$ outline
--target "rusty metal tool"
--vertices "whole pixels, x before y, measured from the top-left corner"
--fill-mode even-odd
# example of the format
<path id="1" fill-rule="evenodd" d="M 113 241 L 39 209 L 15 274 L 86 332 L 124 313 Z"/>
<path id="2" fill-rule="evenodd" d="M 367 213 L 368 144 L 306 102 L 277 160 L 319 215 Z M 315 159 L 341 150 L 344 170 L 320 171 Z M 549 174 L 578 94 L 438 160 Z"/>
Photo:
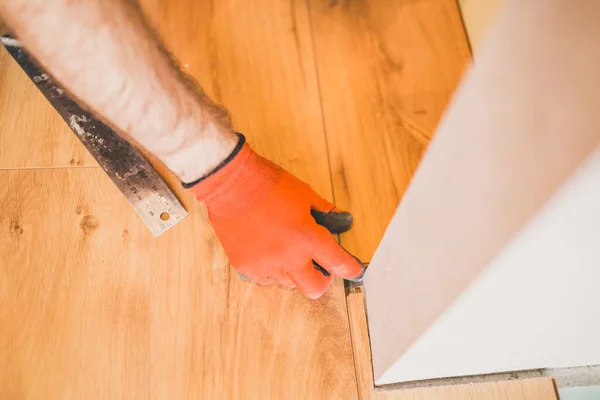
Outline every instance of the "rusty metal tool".
<path id="1" fill-rule="evenodd" d="M 0 36 L 0 41 L 68 125 L 125 197 L 155 237 L 158 236 L 181 221 L 187 216 L 187 212 L 165 182 L 150 164 L 136 148 L 89 112 L 83 109 L 41 68 L 29 56 L 19 41 L 8 36 Z"/>

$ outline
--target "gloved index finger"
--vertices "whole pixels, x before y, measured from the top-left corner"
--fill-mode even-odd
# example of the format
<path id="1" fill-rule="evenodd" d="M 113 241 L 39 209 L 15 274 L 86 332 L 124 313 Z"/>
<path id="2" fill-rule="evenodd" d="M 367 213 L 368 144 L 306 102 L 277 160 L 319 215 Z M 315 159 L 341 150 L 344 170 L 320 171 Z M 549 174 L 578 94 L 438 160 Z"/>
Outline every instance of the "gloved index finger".
<path id="1" fill-rule="evenodd" d="M 362 281 L 367 270 L 368 264 L 366 263 L 361 262 L 358 258 L 352 255 L 361 266 L 362 270 L 362 272 L 360 276 L 353 278 L 345 278 L 345 280 L 346 280 L 357 283 L 362 282 Z"/>
<path id="2" fill-rule="evenodd" d="M 358 259 L 348 252 L 336 242 L 332 236 L 327 233 L 326 235 L 321 235 L 314 251 L 313 258 L 315 262 L 328 271 L 337 276 L 350 280 L 361 280 L 366 270 Z"/>

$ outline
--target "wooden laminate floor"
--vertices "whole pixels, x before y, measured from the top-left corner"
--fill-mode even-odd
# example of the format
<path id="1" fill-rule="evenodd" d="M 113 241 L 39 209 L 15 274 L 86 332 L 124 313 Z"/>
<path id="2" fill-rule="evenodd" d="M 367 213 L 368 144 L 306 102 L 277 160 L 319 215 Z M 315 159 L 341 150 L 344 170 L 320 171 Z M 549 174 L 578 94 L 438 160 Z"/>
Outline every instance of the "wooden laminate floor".
<path id="1" fill-rule="evenodd" d="M 160 238 L 154 238 L 98 166 L 5 51 L 0 48 L 0 399 L 351 399 L 375 396 L 368 381 L 369 356 L 358 334 L 351 340 L 344 285 L 338 278 L 324 297 L 315 302 L 283 287 L 260 287 L 240 280 L 231 269 L 207 220 L 204 206 L 196 202 L 158 162 L 154 163 L 170 182 L 191 215 Z M 319 193 L 355 213 L 356 228 L 341 237 L 342 244 L 365 261 L 369 260 L 471 55 L 456 3 L 450 0 L 349 2 L 345 1 L 223 0 L 219 2 L 142 0 L 143 9 L 184 69 L 197 78 L 206 91 L 231 111 L 236 129 L 246 134 L 255 149 L 311 184 Z M 492 398 L 515 398 L 513 386 L 489 385 L 485 388 L 442 389 L 436 394 L 460 397 L 463 389 Z M 349 300 L 353 332 L 360 332 L 365 312 Z M 386 393 L 397 398 L 434 398 L 431 391 L 414 390 L 409 393 Z M 545 391 L 552 383 L 537 383 Z"/>

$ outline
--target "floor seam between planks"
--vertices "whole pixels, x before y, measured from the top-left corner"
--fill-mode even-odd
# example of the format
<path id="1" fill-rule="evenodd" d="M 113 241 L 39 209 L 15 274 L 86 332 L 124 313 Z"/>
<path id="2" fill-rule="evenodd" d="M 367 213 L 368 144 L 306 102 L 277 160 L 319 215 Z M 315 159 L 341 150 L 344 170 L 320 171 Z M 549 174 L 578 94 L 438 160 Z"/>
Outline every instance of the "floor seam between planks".
<path id="1" fill-rule="evenodd" d="M 462 25 L 463 30 L 466 41 L 468 45 L 471 56 L 473 53 L 473 45 L 470 37 L 468 33 L 467 25 L 465 20 L 464 11 L 460 4 L 460 0 L 456 0 L 455 2 L 457 7 Z"/>
<path id="2" fill-rule="evenodd" d="M 323 130 L 323 134 L 329 172 L 332 201 L 335 205 L 336 202 L 335 193 L 335 187 L 333 179 L 333 169 L 330 149 L 328 139 L 328 134 L 325 121 L 325 110 L 324 110 L 322 93 L 321 82 L 317 58 L 316 46 L 313 21 L 310 0 L 305 0 L 307 16 L 308 17 L 311 47 L 311 50 L 313 54 L 313 65 L 315 73 L 321 118 L 321 123 Z M 340 237 L 338 233 L 337 237 L 337 241 L 340 242 Z"/>
<path id="3" fill-rule="evenodd" d="M 333 167 L 328 137 L 328 133 L 325 120 L 325 111 L 323 103 L 321 80 L 319 68 L 317 59 L 316 42 L 314 30 L 314 26 L 311 9 L 311 0 L 305 0 L 307 16 L 308 17 L 311 48 L 313 55 L 313 65 L 315 73 L 321 118 L 321 123 L 323 131 L 324 142 L 327 159 L 329 174 L 332 202 L 336 204 L 335 187 L 333 177 Z M 361 391 L 359 372 L 356 365 L 357 360 L 353 343 L 354 340 L 351 325 L 350 315 L 351 311 L 348 305 L 346 293 L 345 296 L 346 316 L 348 333 L 350 338 L 351 355 L 352 357 L 357 397 L 358 400 L 363 400 L 364 397 Z M 338 233 L 336 236 L 338 243 L 340 243 L 340 236 Z M 346 286 L 343 290 L 346 291 Z"/>

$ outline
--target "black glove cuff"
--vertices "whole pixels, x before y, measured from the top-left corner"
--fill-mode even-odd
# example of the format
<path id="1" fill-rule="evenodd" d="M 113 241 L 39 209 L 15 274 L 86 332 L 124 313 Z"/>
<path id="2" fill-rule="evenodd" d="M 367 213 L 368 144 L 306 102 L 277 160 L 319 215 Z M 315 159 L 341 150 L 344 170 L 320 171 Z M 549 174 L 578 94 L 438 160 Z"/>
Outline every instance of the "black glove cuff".
<path id="1" fill-rule="evenodd" d="M 225 166 L 234 159 L 236 155 L 240 152 L 243 146 L 247 142 L 245 137 L 242 133 L 235 132 L 239 139 L 238 143 L 230 155 L 225 159 L 214 169 L 206 175 L 190 183 L 186 183 L 182 182 L 182 186 L 187 189 L 192 187 L 210 176 L 217 172 Z"/>

